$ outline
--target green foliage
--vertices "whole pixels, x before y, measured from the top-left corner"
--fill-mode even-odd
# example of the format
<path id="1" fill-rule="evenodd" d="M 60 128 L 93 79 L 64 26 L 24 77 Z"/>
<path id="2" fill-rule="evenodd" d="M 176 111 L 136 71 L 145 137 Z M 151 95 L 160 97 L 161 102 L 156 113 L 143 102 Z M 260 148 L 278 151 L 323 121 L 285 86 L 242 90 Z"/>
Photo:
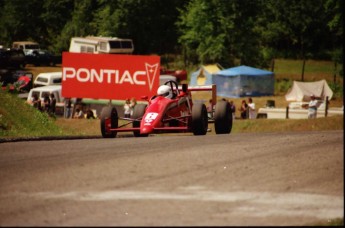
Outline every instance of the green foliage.
<path id="1" fill-rule="evenodd" d="M 26 103 L 21 99 L 17 97 L 17 94 L 12 94 L 5 91 L 0 91 L 0 137 L 24 137 L 47 136 L 57 136 L 62 135 L 62 130 L 54 124 L 54 119 L 48 116 L 47 113 L 41 112 L 34 108 L 30 105 Z"/>
<path id="2" fill-rule="evenodd" d="M 292 87 L 293 81 L 290 79 L 285 79 L 279 80 L 279 79 L 275 81 L 275 94 L 278 95 L 286 94 L 287 91 Z"/>
<path id="3" fill-rule="evenodd" d="M 184 64 L 190 64 L 219 63 L 225 67 L 229 67 L 239 64 L 243 64 L 258 67 L 268 67 L 272 58 L 311 58 L 342 59 L 343 24 L 343 1 L 335 0 L 259 0 L 255 1 L 245 0 L 171 0 L 167 1 L 157 0 L 56 0 L 1 0 L 0 5 L 0 44 L 9 47 L 13 41 L 22 40 L 33 40 L 38 42 L 44 47 L 56 53 L 67 51 L 72 37 L 92 35 L 99 36 L 114 36 L 134 39 L 135 54 L 156 54 L 161 55 L 171 53 L 184 55 Z"/>
<path id="4" fill-rule="evenodd" d="M 343 86 L 342 86 L 338 83 L 331 82 L 330 84 L 329 82 L 329 85 L 334 94 L 333 96 L 336 97 L 343 97 Z"/>

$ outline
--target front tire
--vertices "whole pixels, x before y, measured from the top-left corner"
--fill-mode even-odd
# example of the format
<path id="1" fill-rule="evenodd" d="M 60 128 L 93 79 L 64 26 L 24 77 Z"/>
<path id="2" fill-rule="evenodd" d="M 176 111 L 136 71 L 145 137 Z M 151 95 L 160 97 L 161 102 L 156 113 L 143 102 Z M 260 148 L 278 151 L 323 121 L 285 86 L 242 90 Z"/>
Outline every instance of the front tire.
<path id="1" fill-rule="evenodd" d="M 102 136 L 105 138 L 114 138 L 117 134 L 117 132 L 109 130 L 118 127 L 118 114 L 116 108 L 114 107 L 108 106 L 110 107 L 103 107 L 101 112 L 100 119 L 100 124 Z"/>
<path id="2" fill-rule="evenodd" d="M 139 120 L 134 120 L 132 125 L 134 129 L 135 128 L 140 128 L 141 119 L 145 113 L 145 112 L 147 105 L 145 104 L 137 104 L 134 106 L 132 118 L 134 119 L 138 119 Z M 136 130 L 138 131 L 133 131 L 134 136 L 137 137 L 146 137 L 149 135 L 147 134 L 140 134 L 140 130 Z"/>
<path id="3" fill-rule="evenodd" d="M 206 135 L 208 126 L 208 121 L 207 110 L 205 104 L 199 103 L 197 103 L 193 105 L 192 112 L 192 131 L 194 135 Z"/>
<path id="4" fill-rule="evenodd" d="M 232 126 L 232 115 L 230 103 L 226 101 L 221 101 L 217 102 L 215 109 L 214 121 L 215 129 L 216 134 L 228 134 L 231 132 Z"/>

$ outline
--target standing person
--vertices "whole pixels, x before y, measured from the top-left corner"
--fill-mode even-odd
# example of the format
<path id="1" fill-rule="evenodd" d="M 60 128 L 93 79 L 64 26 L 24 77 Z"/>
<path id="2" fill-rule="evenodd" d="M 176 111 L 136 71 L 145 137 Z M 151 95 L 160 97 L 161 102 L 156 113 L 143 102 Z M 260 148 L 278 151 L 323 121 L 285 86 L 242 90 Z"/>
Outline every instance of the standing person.
<path id="1" fill-rule="evenodd" d="M 65 113 L 64 117 L 66 118 L 70 118 L 71 117 L 72 109 L 72 103 L 71 98 L 66 98 L 65 101 L 65 110 L 64 115 Z"/>
<path id="2" fill-rule="evenodd" d="M 208 107 L 207 105 L 207 109 L 208 117 L 211 118 L 213 117 L 213 114 L 214 106 L 211 98 L 209 101 Z"/>
<path id="3" fill-rule="evenodd" d="M 49 113 L 50 107 L 50 100 L 48 95 L 45 95 L 43 101 L 43 106 L 44 104 L 43 110 L 48 113 Z"/>
<path id="4" fill-rule="evenodd" d="M 130 102 L 130 113 L 131 117 L 133 114 L 134 108 L 137 103 L 136 99 L 133 97 Z"/>
<path id="5" fill-rule="evenodd" d="M 52 92 L 50 95 L 50 114 L 55 115 L 56 107 L 56 99 L 54 94 Z"/>
<path id="6" fill-rule="evenodd" d="M 248 99 L 249 116 L 249 119 L 255 119 L 256 117 L 255 103 L 253 103 L 253 101 L 251 97 L 249 98 Z"/>
<path id="7" fill-rule="evenodd" d="M 242 119 L 247 119 L 247 112 L 248 106 L 245 100 L 242 100 L 241 107 L 239 108 L 240 114 Z"/>
<path id="8" fill-rule="evenodd" d="M 124 107 L 124 117 L 126 118 L 130 118 L 131 115 L 131 111 L 130 102 L 129 98 L 126 98 L 125 103 L 123 109 Z"/>
<path id="9" fill-rule="evenodd" d="M 310 97 L 311 100 L 310 101 L 308 105 L 308 119 L 313 119 L 317 117 L 317 106 L 318 102 L 313 94 Z"/>
<path id="10" fill-rule="evenodd" d="M 230 106 L 232 114 L 233 121 L 235 118 L 236 107 L 233 101 L 231 99 L 230 104 Z"/>

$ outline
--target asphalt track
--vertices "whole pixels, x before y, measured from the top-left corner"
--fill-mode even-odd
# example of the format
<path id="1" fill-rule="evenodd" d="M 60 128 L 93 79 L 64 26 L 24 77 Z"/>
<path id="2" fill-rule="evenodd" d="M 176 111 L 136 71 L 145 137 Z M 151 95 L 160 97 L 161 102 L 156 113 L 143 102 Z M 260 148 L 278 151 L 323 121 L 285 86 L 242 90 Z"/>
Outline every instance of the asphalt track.
<path id="1" fill-rule="evenodd" d="M 89 138 L 80 140 L 76 138 L 55 140 L 51 138 L 26 140 L 16 140 L 0 143 L 0 226 L 219 226 L 312 225 L 344 216 L 344 131 L 324 131 L 322 132 L 301 132 L 217 135 L 193 136 L 189 134 L 171 135 L 155 135 L 145 138 L 121 137 L 114 139 Z"/>

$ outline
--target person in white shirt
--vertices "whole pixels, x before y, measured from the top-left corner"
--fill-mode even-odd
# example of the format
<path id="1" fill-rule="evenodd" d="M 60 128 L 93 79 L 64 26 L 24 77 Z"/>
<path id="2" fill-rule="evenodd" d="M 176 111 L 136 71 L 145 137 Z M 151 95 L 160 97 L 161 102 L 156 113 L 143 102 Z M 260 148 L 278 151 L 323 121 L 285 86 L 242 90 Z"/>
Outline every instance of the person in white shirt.
<path id="1" fill-rule="evenodd" d="M 84 114 L 82 110 L 78 108 L 77 108 L 73 118 L 76 119 L 80 119 L 84 118 Z"/>
<path id="2" fill-rule="evenodd" d="M 255 119 L 256 117 L 255 103 L 253 103 L 252 98 L 248 98 L 248 102 L 249 114 L 249 119 Z"/>
<path id="3" fill-rule="evenodd" d="M 318 102 L 313 94 L 310 97 L 311 100 L 310 101 L 308 105 L 308 119 L 313 119 L 317 117 L 317 106 Z"/>
<path id="4" fill-rule="evenodd" d="M 124 108 L 124 117 L 126 118 L 130 118 L 131 114 L 131 112 L 130 101 L 128 97 L 125 101 Z"/>

